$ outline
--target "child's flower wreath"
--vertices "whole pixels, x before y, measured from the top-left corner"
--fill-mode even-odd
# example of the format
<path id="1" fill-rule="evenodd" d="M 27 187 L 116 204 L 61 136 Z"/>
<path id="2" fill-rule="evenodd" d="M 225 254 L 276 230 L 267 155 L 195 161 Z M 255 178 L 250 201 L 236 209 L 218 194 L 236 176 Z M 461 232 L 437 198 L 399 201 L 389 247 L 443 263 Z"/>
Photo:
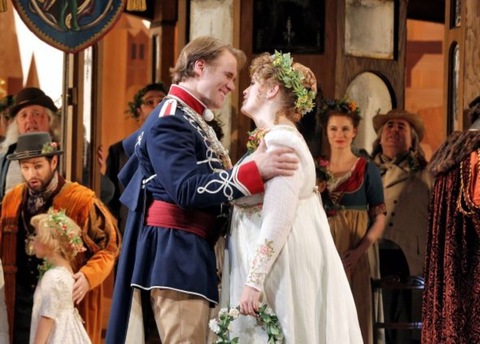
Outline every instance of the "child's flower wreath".
<path id="1" fill-rule="evenodd" d="M 232 329 L 231 322 L 238 318 L 239 314 L 239 306 L 235 307 L 222 308 L 219 313 L 218 318 L 210 320 L 209 325 L 210 329 L 217 335 L 218 339 L 214 344 L 238 344 L 238 336 L 230 340 L 230 333 Z M 268 344 L 281 344 L 285 342 L 285 339 L 281 329 L 277 315 L 274 313 L 272 309 L 265 304 L 260 304 L 257 314 L 257 319 L 262 325 L 267 332 L 268 336 Z"/>

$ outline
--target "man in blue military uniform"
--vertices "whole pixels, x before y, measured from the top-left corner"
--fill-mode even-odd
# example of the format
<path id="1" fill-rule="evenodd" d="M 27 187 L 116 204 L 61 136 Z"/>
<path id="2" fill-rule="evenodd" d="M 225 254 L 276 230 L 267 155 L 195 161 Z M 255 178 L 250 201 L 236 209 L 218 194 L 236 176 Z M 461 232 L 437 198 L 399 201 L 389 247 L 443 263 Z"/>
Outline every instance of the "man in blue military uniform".
<path id="1" fill-rule="evenodd" d="M 234 83 L 238 70 L 245 62 L 245 54 L 213 37 L 200 37 L 189 43 L 181 52 L 173 72 L 173 84 L 167 96 L 153 112 L 139 131 L 123 143 L 127 152 L 131 157 L 119 176 L 126 188 L 121 200 L 130 208 L 119 265 L 106 343 L 137 342 L 142 336 L 143 326 L 139 296 L 140 290 L 150 290 L 150 299 L 162 343 L 201 343 L 206 341 L 209 307 L 218 302 L 218 294 L 215 255 L 213 247 L 219 234 L 216 224 L 222 203 L 247 195 L 264 191 L 263 181 L 280 174 L 292 175 L 298 161 L 286 155 L 289 151 L 285 149 L 274 152 L 257 151 L 252 162 L 232 167 L 228 154 L 206 121 L 213 117 L 208 108 L 220 109 L 226 96 L 235 89 Z"/>

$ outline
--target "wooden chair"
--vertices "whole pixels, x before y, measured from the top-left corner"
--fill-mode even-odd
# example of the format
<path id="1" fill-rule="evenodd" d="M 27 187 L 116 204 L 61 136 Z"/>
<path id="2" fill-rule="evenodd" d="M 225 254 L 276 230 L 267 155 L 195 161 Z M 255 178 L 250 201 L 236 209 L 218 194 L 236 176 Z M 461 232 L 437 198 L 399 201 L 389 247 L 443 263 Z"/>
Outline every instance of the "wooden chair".
<path id="1" fill-rule="evenodd" d="M 397 276 L 389 276 L 379 279 L 372 279 L 372 294 L 377 290 L 388 290 L 411 291 L 418 290 L 423 291 L 424 287 L 424 278 L 419 276 L 410 276 L 406 278 L 401 278 Z M 421 330 L 422 326 L 422 322 L 379 322 L 376 318 L 374 313 L 373 326 L 374 344 L 378 343 L 378 330 L 382 329 L 397 330 Z"/>

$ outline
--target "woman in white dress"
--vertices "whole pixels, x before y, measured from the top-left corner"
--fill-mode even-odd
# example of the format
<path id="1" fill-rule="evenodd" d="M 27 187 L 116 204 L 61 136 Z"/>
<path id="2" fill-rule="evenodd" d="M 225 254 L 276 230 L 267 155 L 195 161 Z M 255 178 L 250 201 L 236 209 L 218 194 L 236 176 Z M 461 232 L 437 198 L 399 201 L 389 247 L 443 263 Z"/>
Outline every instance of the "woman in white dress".
<path id="1" fill-rule="evenodd" d="M 273 55 L 264 54 L 254 60 L 250 68 L 251 84 L 244 92 L 243 113 L 254 121 L 257 128 L 250 136 L 249 151 L 254 151 L 263 137 L 268 150 L 286 146 L 293 148 L 300 162 L 298 170 L 290 177 L 276 177 L 266 183 L 264 194 L 245 197 L 235 202 L 228 253 L 230 268 L 229 290 L 230 306 L 240 305 L 241 316 L 232 323 L 231 338 L 239 337 L 239 343 L 266 343 L 268 336 L 254 316 L 260 302 L 267 303 L 277 315 L 287 343 L 322 343 L 335 344 L 362 343 L 354 302 L 343 266 L 332 239 L 327 218 L 315 189 L 315 171 L 314 162 L 306 144 L 295 124 L 303 115 L 311 110 L 316 91 L 316 80 L 311 70 L 298 63 L 293 64 L 289 54 L 277 53 Z M 250 161 L 248 156 L 240 164 Z"/>
<path id="2" fill-rule="evenodd" d="M 80 235 L 80 229 L 77 224 L 63 213 L 52 209 L 46 214 L 37 215 L 30 220 L 35 229 L 34 247 L 36 257 L 45 259 L 40 271 L 41 276 L 35 291 L 31 322 L 30 339 L 30 344 L 86 344 L 91 343 L 80 316 L 73 302 L 73 287 L 74 283 L 73 272 L 71 265 L 77 253 L 85 251 Z"/>

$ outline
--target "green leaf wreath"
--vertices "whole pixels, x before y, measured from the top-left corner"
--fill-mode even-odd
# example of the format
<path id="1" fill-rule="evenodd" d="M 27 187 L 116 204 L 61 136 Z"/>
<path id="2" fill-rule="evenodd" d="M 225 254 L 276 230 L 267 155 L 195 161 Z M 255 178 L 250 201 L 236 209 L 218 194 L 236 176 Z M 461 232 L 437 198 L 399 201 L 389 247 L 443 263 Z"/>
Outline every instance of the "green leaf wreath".
<path id="1" fill-rule="evenodd" d="M 239 306 L 234 307 L 222 308 L 219 312 L 218 319 L 212 319 L 209 323 L 209 328 L 217 335 L 218 339 L 214 344 L 238 344 L 238 336 L 230 340 L 230 333 L 232 330 L 231 322 L 237 319 L 239 315 Z M 267 344 L 283 344 L 285 340 L 277 315 L 273 311 L 267 304 L 260 304 L 256 317 L 266 331 L 268 336 Z"/>

